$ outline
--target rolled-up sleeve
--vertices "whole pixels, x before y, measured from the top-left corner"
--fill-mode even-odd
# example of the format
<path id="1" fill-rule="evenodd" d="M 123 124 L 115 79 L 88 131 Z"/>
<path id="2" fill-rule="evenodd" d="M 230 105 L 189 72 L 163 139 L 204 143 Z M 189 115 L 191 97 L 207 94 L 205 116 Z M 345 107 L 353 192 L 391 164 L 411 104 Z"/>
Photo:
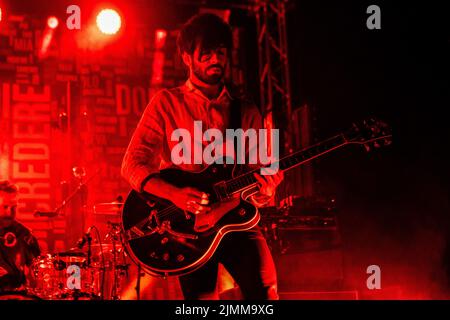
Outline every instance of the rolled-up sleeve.
<path id="1" fill-rule="evenodd" d="M 165 140 L 165 134 L 163 116 L 162 114 L 163 110 L 164 90 L 156 93 L 146 108 L 138 124 L 129 144 L 123 159 L 121 169 L 121 174 L 130 184 L 133 189 L 141 193 L 145 183 L 150 176 L 159 173 L 163 144 Z"/>

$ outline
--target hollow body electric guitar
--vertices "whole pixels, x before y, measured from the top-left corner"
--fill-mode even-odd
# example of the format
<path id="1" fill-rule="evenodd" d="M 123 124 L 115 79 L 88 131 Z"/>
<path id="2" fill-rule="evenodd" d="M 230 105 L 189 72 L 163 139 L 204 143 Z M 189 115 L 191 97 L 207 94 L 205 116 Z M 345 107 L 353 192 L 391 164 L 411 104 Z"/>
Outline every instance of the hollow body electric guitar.
<path id="1" fill-rule="evenodd" d="M 195 270 L 207 262 L 214 253 L 224 235 L 230 232 L 249 230 L 258 224 L 260 217 L 257 208 L 247 200 L 256 190 L 257 182 L 253 174 L 256 170 L 239 174 L 239 165 L 221 164 L 213 164 L 200 172 L 188 172 L 177 169 L 168 169 L 160 171 L 160 178 L 179 187 L 191 186 L 209 194 L 210 205 L 212 210 L 208 213 L 195 215 L 181 210 L 169 201 L 147 193 L 130 192 L 123 207 L 122 219 L 125 247 L 132 260 L 150 274 L 163 277 L 187 274 Z M 352 129 L 322 142 L 284 157 L 278 161 L 280 170 L 288 170 L 348 144 L 361 144 L 367 148 L 390 144 L 391 136 L 386 125 L 372 119 L 359 125 L 354 124 Z"/>

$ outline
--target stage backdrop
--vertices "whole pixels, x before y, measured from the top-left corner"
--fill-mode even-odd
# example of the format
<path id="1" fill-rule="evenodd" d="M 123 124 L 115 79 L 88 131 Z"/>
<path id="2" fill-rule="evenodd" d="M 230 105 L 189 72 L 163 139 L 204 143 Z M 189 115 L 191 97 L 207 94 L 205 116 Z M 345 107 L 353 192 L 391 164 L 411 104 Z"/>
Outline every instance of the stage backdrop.
<path id="1" fill-rule="evenodd" d="M 1 22 L 0 37 L 0 179 L 9 179 L 20 187 L 20 206 L 17 219 L 36 233 L 44 253 L 70 249 L 90 224 L 96 224 L 105 234 L 108 221 L 117 222 L 118 218 L 97 204 L 125 198 L 130 188 L 120 175 L 120 166 L 125 150 L 141 114 L 154 92 L 163 87 L 171 87 L 183 83 L 186 75 L 181 61 L 177 55 L 175 42 L 178 25 L 174 25 L 173 30 L 156 30 L 142 26 L 126 30 L 120 35 L 112 38 L 100 37 L 89 27 L 78 30 L 67 30 L 63 22 L 53 33 L 46 29 L 46 19 L 28 16 L 9 16 Z M 245 53 L 232 53 L 232 67 L 228 74 L 238 86 L 244 82 L 242 63 Z M 81 181 L 86 183 L 56 218 L 34 217 L 35 210 L 52 211 L 77 189 Z M 234 27 L 234 40 L 236 48 L 242 46 L 242 30 Z M 76 167 L 78 176 L 73 174 Z"/>

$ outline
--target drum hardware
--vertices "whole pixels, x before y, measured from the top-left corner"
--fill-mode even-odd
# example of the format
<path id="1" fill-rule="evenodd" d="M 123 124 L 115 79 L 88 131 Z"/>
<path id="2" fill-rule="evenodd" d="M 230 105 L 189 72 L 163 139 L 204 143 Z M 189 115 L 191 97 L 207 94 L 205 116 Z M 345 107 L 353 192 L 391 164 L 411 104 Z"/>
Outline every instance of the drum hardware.
<path id="1" fill-rule="evenodd" d="M 128 267 L 129 265 L 125 263 L 126 259 L 123 243 L 122 232 L 120 223 L 115 223 L 108 221 L 109 232 L 105 235 L 105 240 L 110 240 L 112 245 L 112 251 L 111 249 L 112 257 L 111 263 L 112 261 L 113 282 L 111 296 L 111 300 L 119 300 L 120 282 L 123 276 L 128 276 Z M 118 263 L 118 258 L 121 259 L 122 263 Z"/>
<path id="2" fill-rule="evenodd" d="M 86 234 L 87 235 L 88 249 L 88 267 L 90 268 L 94 267 L 91 265 L 92 259 L 91 261 L 92 255 L 92 242 L 91 244 L 92 239 L 90 236 L 90 231 L 93 230 L 95 231 L 98 242 L 99 242 L 101 254 L 101 266 L 100 270 L 101 274 L 101 280 L 99 285 L 98 294 L 98 295 L 102 301 L 104 298 L 105 275 L 105 267 L 106 263 L 103 252 L 103 246 L 98 228 L 95 226 L 91 226 Z"/>
<path id="3" fill-rule="evenodd" d="M 81 249 L 84 246 L 78 246 L 67 251 L 50 254 L 42 255 L 34 259 L 31 266 L 32 282 L 34 285 L 28 289 L 33 294 L 45 300 L 59 300 L 102 299 L 102 288 L 104 281 L 97 285 L 96 280 L 103 271 L 105 262 L 102 258 L 102 269 L 92 266 L 92 238 L 90 234 L 92 230 L 96 231 L 99 242 L 101 241 L 97 228 L 93 225 L 84 236 L 87 247 L 87 253 Z M 69 286 L 69 277 L 79 277 L 73 280 L 79 285 L 79 287 L 75 288 Z M 78 268 L 71 270 L 70 266 L 77 266 Z"/>
<path id="4" fill-rule="evenodd" d="M 119 223 L 108 221 L 107 224 L 108 231 L 102 240 L 97 229 L 94 225 L 92 228 L 96 233 L 96 241 L 87 246 L 88 250 L 88 255 L 91 251 L 91 259 L 88 268 L 95 270 L 94 273 L 96 278 L 98 295 L 101 299 L 112 300 L 119 300 L 120 298 L 121 281 L 124 277 L 128 277 L 128 270 L 129 266 L 123 245 L 123 240 L 121 227 Z"/>
<path id="5" fill-rule="evenodd" d="M 122 202 L 112 202 L 108 203 L 98 203 L 93 206 L 93 210 L 94 214 L 98 215 L 115 216 L 120 215 L 123 204 Z"/>
<path id="6" fill-rule="evenodd" d="M 261 215 L 261 220 L 260 225 L 267 242 L 273 253 L 278 254 L 286 254 L 290 249 L 289 241 L 286 241 L 284 234 L 288 231 L 298 231 L 302 232 L 317 231 L 337 231 L 338 227 L 336 215 L 336 204 L 334 198 L 305 198 L 297 197 L 291 205 L 285 205 L 282 207 L 268 207 L 260 209 Z"/>
<path id="7" fill-rule="evenodd" d="M 92 269 L 88 268 L 86 264 L 86 257 L 78 253 L 72 256 L 68 251 L 60 254 L 50 254 L 42 255 L 34 259 L 32 263 L 31 268 L 33 286 L 28 288 L 29 292 L 45 300 L 53 300 L 70 299 L 77 300 L 81 297 L 90 297 L 95 298 L 96 295 L 92 283 Z M 79 266 L 79 273 L 80 289 L 68 289 L 68 277 L 74 274 L 68 274 L 68 267 L 74 265 Z"/>
<path id="8" fill-rule="evenodd" d="M 107 220 L 107 234 L 102 238 L 98 229 L 94 224 L 83 235 L 74 247 L 69 250 L 40 256 L 34 259 L 30 268 L 32 276 L 32 285 L 28 285 L 28 293 L 45 300 L 91 300 L 95 299 L 108 300 L 119 300 L 123 282 L 128 276 L 129 265 L 123 244 L 124 240 L 120 223 Z M 122 202 L 113 202 L 94 205 L 96 214 L 102 214 L 119 216 Z M 70 276 L 74 276 L 74 273 L 68 273 L 69 267 L 75 265 L 80 269 L 81 289 L 69 289 L 67 282 Z M 91 234 L 95 231 L 95 236 Z"/>

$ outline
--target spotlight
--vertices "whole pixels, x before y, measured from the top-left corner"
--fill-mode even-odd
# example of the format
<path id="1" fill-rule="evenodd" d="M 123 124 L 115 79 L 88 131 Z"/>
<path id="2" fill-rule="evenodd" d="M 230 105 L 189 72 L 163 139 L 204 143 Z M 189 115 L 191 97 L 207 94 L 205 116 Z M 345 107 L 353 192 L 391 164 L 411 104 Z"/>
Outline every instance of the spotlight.
<path id="1" fill-rule="evenodd" d="M 52 16 L 48 18 L 47 23 L 48 27 L 51 29 L 56 29 L 58 27 L 59 23 L 58 18 L 54 17 L 56 16 Z"/>
<path id="2" fill-rule="evenodd" d="M 115 10 L 111 9 L 103 9 L 97 16 L 96 22 L 99 29 L 102 33 L 109 35 L 116 34 L 119 30 L 121 26 L 121 18 L 119 14 Z"/>
<path id="3" fill-rule="evenodd" d="M 166 38 L 167 36 L 167 31 L 162 29 L 157 29 L 155 33 L 156 37 L 155 38 L 155 44 L 157 49 L 160 49 L 164 47 Z"/>
<path id="4" fill-rule="evenodd" d="M 0 23 L 2 20 L 2 10 L 0 7 Z"/>

